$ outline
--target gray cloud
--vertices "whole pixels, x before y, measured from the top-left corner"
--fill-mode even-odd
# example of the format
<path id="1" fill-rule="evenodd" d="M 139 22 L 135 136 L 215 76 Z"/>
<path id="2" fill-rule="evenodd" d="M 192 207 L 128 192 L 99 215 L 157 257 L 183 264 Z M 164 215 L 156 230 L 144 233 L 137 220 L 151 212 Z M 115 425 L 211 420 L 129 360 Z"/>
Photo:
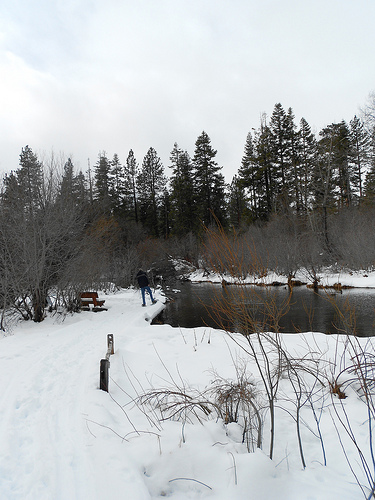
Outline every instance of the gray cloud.
<path id="1" fill-rule="evenodd" d="M 372 63 L 375 35 L 372 27 L 375 5 L 365 0 L 328 0 L 309 3 L 298 0 L 231 0 L 140 0 L 136 2 L 128 0 L 63 0 L 3 0 L 0 9 L 0 65 L 1 145 L 0 170 L 16 169 L 21 148 L 28 143 L 35 151 L 62 151 L 67 155 L 72 154 L 77 166 L 85 170 L 88 157 L 95 164 L 99 151 L 105 150 L 110 156 L 117 152 L 123 162 L 131 147 L 140 162 L 150 146 L 155 148 L 166 166 L 174 141 L 193 154 L 195 140 L 203 129 L 208 133 L 228 180 L 239 167 L 247 132 L 253 127 L 258 127 L 261 112 L 271 113 L 276 101 L 294 109 L 297 121 L 303 116 L 316 129 L 334 121 L 351 119 L 375 85 L 375 69 Z"/>

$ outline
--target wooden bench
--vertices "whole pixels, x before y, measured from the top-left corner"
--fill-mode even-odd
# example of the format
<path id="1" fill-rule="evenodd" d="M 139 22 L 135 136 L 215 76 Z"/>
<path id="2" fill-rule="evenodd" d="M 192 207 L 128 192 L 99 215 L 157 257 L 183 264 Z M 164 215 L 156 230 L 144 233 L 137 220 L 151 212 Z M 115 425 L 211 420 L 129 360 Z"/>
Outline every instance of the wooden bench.
<path id="1" fill-rule="evenodd" d="M 90 304 L 93 304 L 94 308 L 98 308 L 102 307 L 105 302 L 105 300 L 98 300 L 98 293 L 96 292 L 82 292 L 80 296 L 81 303 L 81 307 L 90 307 Z"/>

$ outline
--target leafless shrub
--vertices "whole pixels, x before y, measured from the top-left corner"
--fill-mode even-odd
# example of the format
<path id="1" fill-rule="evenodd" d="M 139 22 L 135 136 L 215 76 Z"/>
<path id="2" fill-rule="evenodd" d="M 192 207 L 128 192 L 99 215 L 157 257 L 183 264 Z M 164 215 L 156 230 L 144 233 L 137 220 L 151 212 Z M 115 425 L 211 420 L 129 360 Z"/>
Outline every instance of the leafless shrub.
<path id="1" fill-rule="evenodd" d="M 137 397 L 136 404 L 141 407 L 148 408 L 153 412 L 158 411 L 160 415 L 159 421 L 172 420 L 182 421 L 184 424 L 197 422 L 201 423 L 208 418 L 221 419 L 225 424 L 236 423 L 242 428 L 243 441 L 247 446 L 249 451 L 262 447 L 262 430 L 263 426 L 262 415 L 263 411 L 260 393 L 252 377 L 247 374 L 245 367 L 236 366 L 237 378 L 233 380 L 221 377 L 217 372 L 213 373 L 214 379 L 204 391 L 200 391 L 191 387 L 173 382 L 169 387 L 154 389 L 145 392 Z"/>
<path id="2" fill-rule="evenodd" d="M 373 270 L 375 262 L 375 242 L 374 211 L 373 207 L 368 207 L 364 208 L 353 207 L 351 208 L 343 209 L 331 219 L 331 238 L 332 242 L 337 249 L 340 256 L 340 263 L 342 267 L 352 270 Z"/>
<path id="3" fill-rule="evenodd" d="M 335 309 L 340 322 L 340 327 L 342 334 L 337 336 L 336 348 L 334 358 L 321 373 L 325 376 L 331 397 L 332 418 L 342 450 L 349 466 L 363 494 L 366 499 L 375 498 L 375 452 L 373 444 L 373 429 L 375 421 L 375 362 L 374 343 L 371 337 L 366 341 L 356 336 L 355 319 L 355 311 L 347 301 L 343 309 L 333 296 L 327 295 L 327 299 L 331 302 Z M 368 437 L 366 446 L 360 441 L 358 431 L 352 420 L 345 403 L 346 398 L 353 397 L 354 393 L 364 405 L 367 418 L 363 423 L 368 428 Z M 351 457 L 348 444 L 344 443 L 343 435 L 348 438 L 358 457 L 358 461 L 354 461 Z M 363 472 L 367 482 L 367 487 L 363 484 L 359 476 L 359 469 Z"/>
<path id="4" fill-rule="evenodd" d="M 182 391 L 170 388 L 151 390 L 139 398 L 138 403 L 144 406 L 149 406 L 159 411 L 161 415 L 161 421 L 168 420 L 174 420 L 193 423 L 193 416 L 198 422 L 202 422 L 202 416 L 206 417 L 212 413 L 212 403 L 205 398 L 203 393 L 191 389 Z"/>
<path id="5" fill-rule="evenodd" d="M 43 320 L 47 311 L 60 305 L 71 311 L 79 309 L 79 293 L 87 288 L 101 289 L 100 284 L 108 281 L 108 271 L 115 246 L 119 241 L 119 230 L 112 217 L 98 218 L 89 202 L 78 192 L 73 193 L 71 187 L 67 190 L 54 158 L 47 166 L 40 163 L 27 146 L 22 154 L 23 159 L 21 167 L 18 171 L 5 177 L 0 196 L 0 306 L 3 310 L 1 327 L 5 329 L 5 310 L 13 309 L 24 319 L 30 319 L 39 322 Z"/>
<path id="6" fill-rule="evenodd" d="M 216 373 L 214 373 L 215 378 L 208 392 L 213 399 L 214 406 L 219 416 L 226 424 L 235 422 L 241 426 L 242 430 L 243 442 L 246 443 L 248 451 L 254 451 L 254 449 L 262 447 L 263 416 L 264 404 L 261 400 L 260 392 L 253 377 L 247 374 L 245 363 L 240 363 L 236 368 L 237 378 L 234 380 L 229 380 L 221 377 Z"/>
<path id="7" fill-rule="evenodd" d="M 375 455 L 373 443 L 373 429 L 375 421 L 374 375 L 375 371 L 373 344 L 370 339 L 365 347 L 355 336 L 349 336 L 346 344 L 345 355 L 351 360 L 351 364 L 346 367 L 338 375 L 335 381 L 335 385 L 339 390 L 339 394 L 332 390 L 332 398 L 333 418 L 341 446 L 349 466 L 363 494 L 366 499 L 375 498 Z M 357 430 L 353 425 L 352 420 L 343 401 L 347 395 L 345 391 L 351 387 L 365 406 L 367 417 L 365 423 L 368 430 L 367 451 L 358 438 Z M 348 450 L 341 437 L 343 431 L 350 441 L 359 459 L 357 464 L 349 457 Z M 367 480 L 367 488 L 358 477 L 357 465 L 358 463 Z"/>
<path id="8" fill-rule="evenodd" d="M 220 227 L 216 232 L 210 232 L 211 268 L 232 275 L 234 269 L 238 285 L 225 287 L 226 293 L 209 308 L 209 312 L 219 328 L 225 330 L 255 365 L 262 385 L 267 410 L 265 414 L 269 423 L 269 457 L 273 458 L 276 435 L 276 407 L 286 411 L 295 422 L 299 450 L 302 466 L 306 467 L 301 429 L 302 425 L 301 412 L 307 405 L 312 411 L 316 426 L 315 436 L 320 440 L 325 464 L 326 460 L 323 437 L 320 426 L 320 417 L 321 407 L 324 403 L 324 388 L 328 386 L 327 379 L 321 375 L 322 363 L 327 368 L 321 359 L 322 353 L 313 353 L 310 349 L 305 357 L 297 359 L 290 355 L 284 346 L 280 330 L 280 319 L 288 310 L 292 294 L 292 288 L 286 299 L 280 305 L 275 299 L 275 295 L 270 289 L 265 298 L 258 295 L 256 286 L 249 289 L 240 278 L 245 275 L 242 271 L 242 251 L 238 254 L 236 250 L 241 247 L 238 241 L 235 245 L 225 234 Z M 239 341 L 237 336 L 231 334 L 232 329 L 242 333 L 245 342 Z M 292 390 L 293 397 L 287 396 L 291 391 L 281 391 L 281 382 Z M 224 383 L 223 390 L 228 390 Z"/>
<path id="9" fill-rule="evenodd" d="M 259 258 L 253 241 L 244 238 L 235 232 L 229 236 L 224 230 L 222 226 L 218 225 L 217 227 L 206 228 L 203 255 L 203 259 L 206 265 L 209 269 L 225 278 L 229 276 L 236 282 L 240 282 L 248 276 L 264 276 L 267 274 L 264 260 Z"/>

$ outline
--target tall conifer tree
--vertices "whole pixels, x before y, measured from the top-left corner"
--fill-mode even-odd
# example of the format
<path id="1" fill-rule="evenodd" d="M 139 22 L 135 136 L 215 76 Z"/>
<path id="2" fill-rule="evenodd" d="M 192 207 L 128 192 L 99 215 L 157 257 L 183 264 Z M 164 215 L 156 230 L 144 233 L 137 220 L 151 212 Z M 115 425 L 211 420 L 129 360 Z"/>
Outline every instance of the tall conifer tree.
<path id="1" fill-rule="evenodd" d="M 306 213 L 312 208 L 313 198 L 312 200 L 313 192 L 312 187 L 313 173 L 317 165 L 317 144 L 316 139 L 311 130 L 310 126 L 303 117 L 300 121 L 299 135 L 300 141 L 300 159 L 299 182 L 301 189 L 301 195 L 303 211 Z"/>
<path id="2" fill-rule="evenodd" d="M 335 198 L 335 203 L 337 207 L 350 206 L 352 202 L 352 173 L 349 162 L 350 154 L 349 128 L 344 120 L 339 123 L 334 123 L 324 128 L 320 133 L 321 138 L 319 141 L 319 153 L 321 165 L 326 175 L 321 176 L 323 181 L 330 184 L 325 186 L 325 189 L 331 191 Z"/>
<path id="3" fill-rule="evenodd" d="M 125 196 L 125 183 L 124 170 L 119 158 L 117 154 L 115 153 L 111 162 L 110 161 L 109 180 L 109 194 L 111 201 L 111 206 L 115 213 L 119 214 L 123 214 L 124 210 Z"/>
<path id="4" fill-rule="evenodd" d="M 229 199 L 228 206 L 229 218 L 231 226 L 237 229 L 241 228 L 244 223 L 248 221 L 248 213 L 245 189 L 242 181 L 236 174 L 233 178 L 229 188 Z"/>
<path id="5" fill-rule="evenodd" d="M 42 164 L 29 146 L 25 146 L 22 150 L 20 157 L 20 166 L 17 172 L 17 178 L 18 190 L 20 199 L 19 202 L 23 204 L 30 215 L 35 209 L 44 205 L 43 194 L 43 166 Z"/>
<path id="6" fill-rule="evenodd" d="M 257 195 L 258 201 L 257 214 L 261 220 L 267 220 L 276 207 L 277 189 L 277 181 L 272 162 L 272 138 L 270 129 L 267 124 L 266 114 L 263 114 L 261 118 L 261 124 L 259 129 L 256 133 L 254 141 L 256 160 L 258 171 L 256 177 L 259 181 L 257 184 Z"/>
<path id="7" fill-rule="evenodd" d="M 131 219 L 138 223 L 139 219 L 138 201 L 137 194 L 137 179 L 139 172 L 139 167 L 134 154 L 133 150 L 131 149 L 128 154 L 126 161 L 125 170 L 125 176 L 126 194 L 128 202 L 129 210 L 129 214 Z"/>
<path id="8" fill-rule="evenodd" d="M 160 209 L 166 183 L 166 178 L 164 174 L 164 168 L 154 148 L 150 147 L 142 163 L 142 167 L 137 177 L 137 189 L 140 208 L 140 219 L 145 228 L 154 236 L 158 237 L 161 233 L 161 218 Z"/>
<path id="9" fill-rule="evenodd" d="M 295 167 L 297 166 L 295 132 L 294 116 L 291 107 L 286 114 L 281 104 L 277 103 L 274 108 L 270 121 L 272 165 L 272 176 L 274 181 L 276 194 L 277 210 L 285 211 L 289 209 L 290 205 L 298 205 L 298 188 Z"/>
<path id="10" fill-rule="evenodd" d="M 246 139 L 243 156 L 241 161 L 241 165 L 238 172 L 238 180 L 247 195 L 246 198 L 246 202 L 249 206 L 252 215 L 252 219 L 255 220 L 261 217 L 259 202 L 259 185 L 261 177 L 259 173 L 259 167 L 256 156 L 252 134 L 249 132 Z"/>
<path id="11" fill-rule="evenodd" d="M 374 126 L 370 135 L 369 160 L 369 169 L 366 175 L 364 185 L 364 190 L 365 200 L 367 204 L 375 204 L 375 126 Z"/>
<path id="12" fill-rule="evenodd" d="M 108 215 L 111 213 L 112 205 L 111 194 L 110 190 L 111 184 L 110 178 L 111 164 L 105 152 L 101 152 L 103 153 L 99 153 L 99 157 L 97 162 L 95 166 L 94 175 L 95 180 L 94 183 L 95 188 L 94 192 L 95 198 L 96 203 L 102 215 Z"/>
<path id="13" fill-rule="evenodd" d="M 355 189 L 357 198 L 358 197 L 360 201 L 363 197 L 363 182 L 365 173 L 370 164 L 370 143 L 371 145 L 370 137 L 363 124 L 357 116 L 356 116 L 349 122 L 350 133 L 349 137 L 350 145 L 350 160 L 353 164 L 353 168 L 352 183 Z"/>
<path id="14" fill-rule="evenodd" d="M 194 193 L 193 164 L 187 152 L 180 149 L 175 142 L 170 158 L 172 173 L 170 180 L 171 190 L 171 198 L 170 196 L 171 206 L 172 230 L 175 235 L 182 236 L 197 230 L 196 205 L 196 201 Z"/>
<path id="15" fill-rule="evenodd" d="M 225 184 L 223 175 L 221 173 L 221 169 L 215 161 L 217 151 L 212 148 L 210 139 L 206 132 L 203 131 L 196 141 L 195 146 L 195 153 L 193 158 L 197 213 L 201 221 L 207 225 L 211 225 L 216 217 L 221 224 L 225 225 Z"/>
<path id="16" fill-rule="evenodd" d="M 63 173 L 58 190 L 58 198 L 63 203 L 72 208 L 80 206 L 83 209 L 84 204 L 88 203 L 89 197 L 85 178 L 82 172 L 80 172 L 76 175 L 74 171 L 74 166 L 71 159 L 69 157 L 64 166 Z"/>
<path id="17" fill-rule="evenodd" d="M 286 114 L 281 104 L 277 103 L 274 108 L 273 112 L 271 116 L 269 125 L 271 133 L 272 147 L 272 159 L 274 166 L 274 170 L 278 180 L 280 190 L 282 191 L 286 188 L 287 178 L 287 169 L 289 166 L 289 138 L 287 135 L 287 119 Z"/>
<path id="18" fill-rule="evenodd" d="M 295 211 L 297 215 L 302 215 L 303 211 L 302 189 L 301 176 L 301 154 L 302 150 L 301 139 L 301 135 L 295 124 L 295 117 L 292 108 L 289 106 L 286 118 L 287 141 L 289 142 L 289 169 L 287 173 L 288 178 L 289 196 L 289 202 L 287 202 L 287 206 Z"/>

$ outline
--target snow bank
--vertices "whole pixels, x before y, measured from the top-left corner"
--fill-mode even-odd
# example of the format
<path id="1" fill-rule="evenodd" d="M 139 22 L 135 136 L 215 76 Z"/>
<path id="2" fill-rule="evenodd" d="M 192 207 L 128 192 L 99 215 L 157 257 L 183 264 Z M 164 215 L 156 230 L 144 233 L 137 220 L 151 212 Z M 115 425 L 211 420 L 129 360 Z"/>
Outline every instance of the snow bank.
<path id="1" fill-rule="evenodd" d="M 142 308 L 139 292 L 129 290 L 106 296 L 108 311 L 82 313 L 67 317 L 63 323 L 56 315 L 40 324 L 20 323 L 10 336 L 0 339 L 0 378 L 2 385 L 0 400 L 0 498 L 7 500 L 77 500 L 116 499 L 146 500 L 167 497 L 172 499 L 257 500 L 276 498 L 280 500 L 353 500 L 362 498 L 362 493 L 355 483 L 340 447 L 331 415 L 332 409 L 327 392 L 319 415 L 328 465 L 323 465 L 322 449 L 313 427 L 314 421 L 307 407 L 302 409 L 303 423 L 302 429 L 307 465 L 305 470 L 301 467 L 293 418 L 285 410 L 277 409 L 275 457 L 272 461 L 267 457 L 270 429 L 264 428 L 264 449 L 249 454 L 242 440 L 242 430 L 237 423 L 226 424 L 212 415 L 201 416 L 201 424 L 192 418 L 159 421 L 155 409 L 140 406 L 136 399 L 150 389 L 177 389 L 187 391 L 204 391 L 216 376 L 235 381 L 239 361 L 248 358 L 240 347 L 223 332 L 206 328 L 176 329 L 166 325 L 150 326 L 150 319 L 163 309 L 163 297 L 157 292 L 158 304 Z M 309 333 L 300 335 L 283 335 L 284 347 L 302 357 L 311 349 L 334 361 L 343 345 L 343 338 Z M 369 439 L 365 408 L 353 389 L 343 403 L 352 417 L 359 444 L 367 451 Z M 114 333 L 115 353 L 111 358 L 109 394 L 99 390 L 99 363 L 106 350 L 106 335 Z M 355 451 L 347 445 L 351 462 L 358 460 Z M 256 378 L 255 368 L 248 359 L 248 372 Z M 235 336 L 240 345 L 244 337 Z M 281 380 L 282 390 L 288 388 Z"/>
<path id="2" fill-rule="evenodd" d="M 327 269 L 317 275 L 320 279 L 319 284 L 323 286 L 330 287 L 339 284 L 346 287 L 367 288 L 375 288 L 375 271 L 371 272 L 364 271 L 342 272 L 331 271 Z M 203 282 L 222 283 L 224 279 L 228 283 L 234 283 L 239 281 L 228 275 L 221 275 L 209 272 L 203 269 L 199 269 L 189 274 L 189 280 L 195 283 Z M 260 277 L 254 276 L 248 276 L 240 281 L 243 284 L 270 285 L 274 283 L 287 284 L 289 279 L 286 276 L 271 272 L 264 276 Z M 313 283 L 310 277 L 306 270 L 299 270 L 294 279 L 309 284 Z"/>

